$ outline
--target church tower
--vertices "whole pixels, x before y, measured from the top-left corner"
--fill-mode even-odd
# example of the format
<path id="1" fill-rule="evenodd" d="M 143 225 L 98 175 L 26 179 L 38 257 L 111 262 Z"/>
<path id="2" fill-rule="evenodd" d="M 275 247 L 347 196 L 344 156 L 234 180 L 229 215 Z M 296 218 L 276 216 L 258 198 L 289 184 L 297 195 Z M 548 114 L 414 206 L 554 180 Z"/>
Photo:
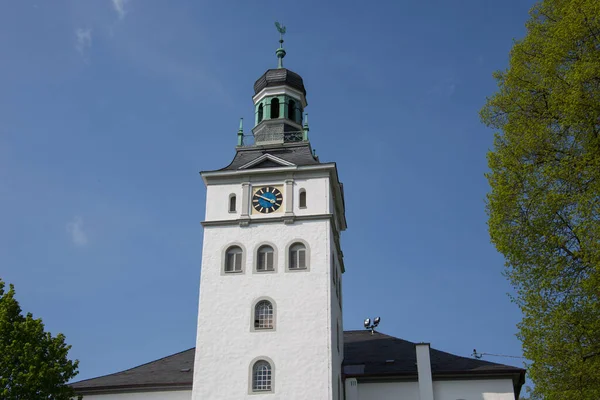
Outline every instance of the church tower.
<path id="1" fill-rule="evenodd" d="M 341 280 L 344 267 L 339 235 L 346 227 L 343 192 L 335 163 L 320 162 L 311 149 L 308 125 L 304 110 L 307 105 L 305 88 L 301 76 L 283 67 L 284 50 L 282 36 L 277 50 L 278 68 L 268 70 L 255 82 L 253 99 L 255 118 L 252 135 L 245 136 L 240 122 L 235 156 L 229 165 L 219 170 L 200 172 L 207 192 L 202 258 L 199 309 L 192 399 L 198 400 L 280 399 L 285 400 L 337 400 L 343 398 L 342 382 L 343 338 Z M 286 29 L 277 24 L 280 34 Z"/>

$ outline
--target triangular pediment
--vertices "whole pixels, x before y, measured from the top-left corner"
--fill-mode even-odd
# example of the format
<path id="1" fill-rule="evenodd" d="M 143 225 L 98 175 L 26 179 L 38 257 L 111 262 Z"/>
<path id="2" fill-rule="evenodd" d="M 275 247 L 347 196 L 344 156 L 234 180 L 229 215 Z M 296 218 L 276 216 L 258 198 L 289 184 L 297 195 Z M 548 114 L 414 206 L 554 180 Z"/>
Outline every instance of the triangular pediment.
<path id="1" fill-rule="evenodd" d="M 244 169 L 267 168 L 274 168 L 279 167 L 294 166 L 295 164 L 280 158 L 267 153 L 239 167 L 240 170 Z"/>

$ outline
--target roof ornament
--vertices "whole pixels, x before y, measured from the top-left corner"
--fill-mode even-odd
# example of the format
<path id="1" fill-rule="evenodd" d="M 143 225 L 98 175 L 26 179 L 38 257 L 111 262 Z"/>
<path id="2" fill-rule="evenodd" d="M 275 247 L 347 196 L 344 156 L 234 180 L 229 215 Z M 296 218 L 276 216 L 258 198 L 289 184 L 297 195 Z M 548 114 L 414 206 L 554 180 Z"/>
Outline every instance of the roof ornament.
<path id="1" fill-rule="evenodd" d="M 306 113 L 304 117 L 303 132 L 303 139 L 304 141 L 308 141 L 308 134 L 309 130 L 308 119 L 308 113 Z"/>
<path id="2" fill-rule="evenodd" d="M 276 50 L 276 54 L 278 58 L 278 68 L 283 68 L 283 58 L 285 57 L 286 53 L 286 52 L 283 47 L 283 36 L 286 32 L 286 27 L 276 21 L 275 25 L 277 29 L 280 34 L 280 40 L 279 38 L 280 47 Z"/>
<path id="3" fill-rule="evenodd" d="M 240 118 L 239 127 L 237 134 L 238 139 L 237 144 L 237 146 L 242 146 L 244 145 L 243 140 L 243 134 L 244 136 L 243 127 L 243 118 Z"/>

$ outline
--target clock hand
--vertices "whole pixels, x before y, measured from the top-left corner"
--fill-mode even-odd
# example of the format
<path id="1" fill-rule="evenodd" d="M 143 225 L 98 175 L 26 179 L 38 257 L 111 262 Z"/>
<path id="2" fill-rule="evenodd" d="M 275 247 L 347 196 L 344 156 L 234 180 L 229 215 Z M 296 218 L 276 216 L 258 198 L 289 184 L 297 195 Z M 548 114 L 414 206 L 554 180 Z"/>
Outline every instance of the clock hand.
<path id="1" fill-rule="evenodd" d="M 257 195 L 258 197 L 270 202 L 270 203 L 274 204 L 275 202 L 275 200 L 273 199 L 268 198 L 261 195 Z"/>

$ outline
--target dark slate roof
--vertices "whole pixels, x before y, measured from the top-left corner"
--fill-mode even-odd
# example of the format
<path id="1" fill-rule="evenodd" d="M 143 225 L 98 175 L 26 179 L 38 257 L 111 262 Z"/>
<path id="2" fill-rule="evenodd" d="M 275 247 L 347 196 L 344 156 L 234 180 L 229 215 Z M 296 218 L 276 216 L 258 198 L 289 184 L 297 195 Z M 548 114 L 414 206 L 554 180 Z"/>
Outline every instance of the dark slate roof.
<path id="1" fill-rule="evenodd" d="M 121 372 L 85 380 L 70 384 L 77 392 L 86 393 L 97 391 L 104 391 L 124 389 L 126 388 L 130 389 L 159 388 L 157 387 L 170 388 L 191 387 L 193 380 L 193 372 L 195 348 L 192 348 L 185 351 L 168 356 Z"/>
<path id="2" fill-rule="evenodd" d="M 344 371 L 346 375 L 357 376 L 406 375 L 417 375 L 415 343 L 376 332 L 372 335 L 367 331 L 344 331 Z M 431 348 L 430 355 L 432 372 L 433 376 L 448 374 L 480 374 L 495 373 L 519 374 L 525 370 L 519 368 L 466 357 L 462 357 Z"/>
<path id="3" fill-rule="evenodd" d="M 242 166 L 266 154 L 270 154 L 274 156 L 299 166 L 319 164 L 318 159 L 312 155 L 311 149 L 308 143 L 304 142 L 299 144 L 276 145 L 272 147 L 261 147 L 257 146 L 251 147 L 241 147 L 237 149 L 235 157 L 229 165 L 220 170 L 236 170 Z"/>
<path id="4" fill-rule="evenodd" d="M 370 378 L 389 376 L 417 376 L 415 343 L 376 332 L 372 335 L 367 331 L 345 331 L 344 336 L 344 374 L 349 377 Z M 138 389 L 161 388 L 191 388 L 193 379 L 194 348 L 121 372 L 73 383 L 72 387 L 79 393 L 87 393 Z M 515 393 L 519 392 L 524 380 L 525 369 L 455 355 L 434 349 L 430 349 L 431 365 L 433 377 L 463 375 L 508 376 L 513 378 Z"/>
<path id="5" fill-rule="evenodd" d="M 306 91 L 301 76 L 294 72 L 284 68 L 279 68 L 277 69 L 269 69 L 255 82 L 254 87 L 255 94 L 257 94 L 266 87 L 286 85 L 296 89 L 302 92 L 306 97 Z"/>

